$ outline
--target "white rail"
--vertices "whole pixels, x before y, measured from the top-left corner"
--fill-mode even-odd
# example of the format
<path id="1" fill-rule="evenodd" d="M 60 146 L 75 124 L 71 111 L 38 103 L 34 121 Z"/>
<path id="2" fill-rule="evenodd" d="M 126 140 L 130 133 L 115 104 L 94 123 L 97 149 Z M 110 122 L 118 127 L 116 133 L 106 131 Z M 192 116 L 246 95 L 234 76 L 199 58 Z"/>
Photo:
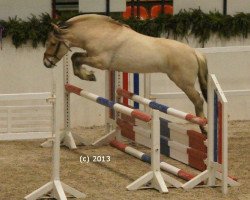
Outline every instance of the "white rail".
<path id="1" fill-rule="evenodd" d="M 214 53 L 237 53 L 246 52 L 250 52 L 250 46 L 229 46 L 225 47 L 216 47 L 200 48 L 195 48 L 199 51 L 203 53 L 211 54 Z"/>
<path id="2" fill-rule="evenodd" d="M 48 92 L 44 92 L 42 93 L 31 93 L 9 94 L 0 94 L 0 102 L 8 103 L 6 106 L 2 105 L 0 107 L 0 141 L 26 140 L 41 139 L 52 138 L 53 118 L 54 106 L 47 101 L 52 98 L 52 93 Z"/>
<path id="3" fill-rule="evenodd" d="M 169 93 L 151 93 L 150 95 L 150 99 L 172 99 L 185 98 L 186 96 L 184 92 L 173 92 Z M 245 89 L 243 90 L 227 90 L 223 91 L 226 96 L 226 97 L 237 96 L 249 96 L 250 94 L 250 89 Z"/>

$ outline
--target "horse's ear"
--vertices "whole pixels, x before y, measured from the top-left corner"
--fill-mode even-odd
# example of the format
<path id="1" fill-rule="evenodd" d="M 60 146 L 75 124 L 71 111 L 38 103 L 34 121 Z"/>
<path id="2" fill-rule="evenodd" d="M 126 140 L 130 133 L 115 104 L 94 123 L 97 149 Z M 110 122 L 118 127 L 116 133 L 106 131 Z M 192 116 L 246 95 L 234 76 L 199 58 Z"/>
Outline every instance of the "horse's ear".
<path id="1" fill-rule="evenodd" d="M 51 23 L 51 24 L 53 28 L 54 35 L 57 36 L 62 34 L 62 31 L 59 26 L 53 23 Z"/>
<path id="2" fill-rule="evenodd" d="M 68 29 L 70 27 L 70 23 L 62 21 L 58 23 L 57 23 L 59 28 L 62 29 Z"/>
<path id="3" fill-rule="evenodd" d="M 59 26 L 61 25 L 57 25 L 52 23 L 51 24 L 53 27 L 53 31 L 54 29 L 53 33 L 56 39 L 59 41 L 63 42 L 67 44 L 70 39 L 72 36 L 73 35 L 69 34 L 67 30 L 65 29 L 67 28 L 63 29 Z"/>

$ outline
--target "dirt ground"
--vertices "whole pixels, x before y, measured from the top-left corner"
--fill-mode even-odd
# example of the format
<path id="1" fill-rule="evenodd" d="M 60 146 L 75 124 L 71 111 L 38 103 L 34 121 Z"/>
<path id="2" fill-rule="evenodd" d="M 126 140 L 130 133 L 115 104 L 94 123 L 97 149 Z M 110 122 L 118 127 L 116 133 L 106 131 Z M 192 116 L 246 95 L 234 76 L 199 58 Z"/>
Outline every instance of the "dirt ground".
<path id="1" fill-rule="evenodd" d="M 181 189 L 170 188 L 168 194 L 162 194 L 154 190 L 127 191 L 126 186 L 145 173 L 149 170 L 149 166 L 139 160 L 109 146 L 96 148 L 89 146 L 81 146 L 76 150 L 72 150 L 62 147 L 61 154 L 61 180 L 65 183 L 87 194 L 86 200 L 136 200 L 161 200 L 165 199 L 176 200 L 193 200 L 197 199 L 208 200 L 219 200 L 223 199 L 230 200 L 250 200 L 250 121 L 235 121 L 230 123 L 229 128 L 229 175 L 236 176 L 242 185 L 238 187 L 229 188 L 229 194 L 225 196 L 221 194 L 220 188 L 198 188 L 188 191 Z M 25 196 L 46 183 L 50 180 L 51 172 L 51 149 L 38 147 L 41 141 L 32 141 L 28 142 L 0 142 L 0 200 L 20 200 Z M 74 131 L 84 136 L 90 143 L 104 134 L 104 127 L 94 127 L 89 129 L 79 128 L 75 129 Z M 87 156 L 91 157 L 100 155 L 110 156 L 111 162 L 99 162 L 80 163 L 80 156 Z M 195 172 L 188 167 L 176 161 L 162 157 L 166 161 L 178 167 L 186 169 L 188 171 Z M 139 146 L 140 150 L 145 151 L 147 150 Z"/>

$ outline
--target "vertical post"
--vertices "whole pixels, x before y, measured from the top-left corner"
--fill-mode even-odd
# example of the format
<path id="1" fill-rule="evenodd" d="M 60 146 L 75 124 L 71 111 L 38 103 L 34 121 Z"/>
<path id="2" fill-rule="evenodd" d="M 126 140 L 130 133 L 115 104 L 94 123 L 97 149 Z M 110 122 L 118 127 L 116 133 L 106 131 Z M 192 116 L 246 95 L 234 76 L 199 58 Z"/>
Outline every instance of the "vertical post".
<path id="1" fill-rule="evenodd" d="M 110 86 L 111 83 L 110 82 L 111 80 L 109 75 L 110 75 L 109 71 L 105 71 L 105 98 L 109 99 L 111 94 L 110 95 L 111 90 L 110 92 L 110 87 L 107 87 Z M 106 129 L 106 133 L 110 132 L 111 126 L 110 120 L 111 118 L 110 113 L 111 115 L 110 110 L 108 107 L 105 107 L 105 121 Z"/>
<path id="2" fill-rule="evenodd" d="M 127 72 L 123 72 L 123 79 L 122 77 L 123 83 L 123 88 L 124 90 L 128 90 L 129 80 L 129 74 Z M 128 104 L 128 99 L 127 98 L 123 98 L 123 104 L 127 106 Z"/>
<path id="3" fill-rule="evenodd" d="M 53 110 L 52 117 L 53 124 L 52 127 L 52 133 L 54 134 L 55 138 L 53 144 L 53 151 L 52 162 L 53 172 L 52 177 L 52 181 L 59 180 L 60 180 L 60 134 L 57 130 L 56 110 L 56 102 L 55 95 L 56 93 L 54 69 L 52 71 L 52 93 L 54 98 L 51 99 L 52 109 Z"/>
<path id="4" fill-rule="evenodd" d="M 160 160 L 160 126 L 159 115 L 159 111 L 154 109 L 153 110 L 153 118 L 152 123 L 151 140 L 151 162 L 152 170 L 153 172 L 160 171 L 160 164 L 159 166 Z"/>
<path id="5" fill-rule="evenodd" d="M 109 16 L 110 14 L 110 0 L 106 0 L 106 15 Z"/>
<path id="6" fill-rule="evenodd" d="M 223 15 L 227 15 L 227 0 L 223 0 Z"/>
<path id="7" fill-rule="evenodd" d="M 223 138 L 222 140 L 223 134 L 223 124 L 222 119 L 223 113 L 222 109 L 223 105 L 220 100 L 219 102 L 218 100 L 218 163 L 221 164 L 222 164 L 222 150 L 223 152 L 222 148 Z"/>
<path id="8" fill-rule="evenodd" d="M 223 115 L 222 116 L 222 142 L 222 163 L 222 190 L 223 194 L 227 194 L 228 192 L 228 183 L 227 179 L 228 175 L 228 117 L 227 119 L 228 107 L 227 102 L 223 102 L 222 111 Z"/>
<path id="9" fill-rule="evenodd" d="M 140 88 L 139 81 L 139 74 L 138 73 L 134 73 L 133 77 L 134 79 L 134 92 L 133 90 L 134 94 L 139 95 L 139 86 Z M 134 102 L 134 108 L 139 109 L 139 103 L 138 102 Z"/>
<path id="10" fill-rule="evenodd" d="M 151 91 L 151 75 L 149 73 L 145 73 L 144 76 L 144 96 L 145 98 L 150 99 Z M 149 108 L 146 104 L 144 107 L 144 111 L 148 113 L 149 113 Z"/>
<path id="11" fill-rule="evenodd" d="M 214 156 L 213 157 L 213 162 L 218 162 L 218 126 L 219 128 L 218 123 L 218 111 L 219 113 L 218 106 L 218 96 L 215 90 L 214 93 L 214 97 L 213 101 L 214 109 L 214 119 L 213 124 L 214 122 L 213 138 L 214 142 L 213 151 Z"/>
<path id="12" fill-rule="evenodd" d="M 66 132 L 69 132 L 71 127 L 70 112 L 70 94 L 66 92 L 64 92 L 64 106 L 65 104 L 64 109 L 64 126 L 66 127 L 64 127 Z M 64 66 L 63 70 L 65 71 L 63 71 L 64 77 L 64 85 L 69 83 L 69 73 L 68 54 L 66 54 L 63 61 L 64 61 Z"/>
<path id="13" fill-rule="evenodd" d="M 56 14 L 56 0 L 52 0 L 52 18 L 55 19 L 57 15 Z"/>
<path id="14" fill-rule="evenodd" d="M 164 14 L 165 4 L 165 0 L 161 0 L 161 14 Z"/>
<path id="15" fill-rule="evenodd" d="M 140 19 L 140 0 L 137 0 L 137 18 Z"/>
<path id="16" fill-rule="evenodd" d="M 131 17 L 134 18 L 134 0 L 131 0 Z"/>
<path id="17" fill-rule="evenodd" d="M 214 107 L 213 109 L 214 101 L 214 87 L 213 85 L 211 76 L 209 76 L 208 83 L 208 134 L 207 141 L 208 139 L 207 153 L 208 151 L 207 158 L 207 170 L 209 171 L 208 186 L 213 186 L 215 183 L 215 178 L 214 174 L 215 174 L 213 165 L 214 155 L 213 149 L 214 145 Z"/>

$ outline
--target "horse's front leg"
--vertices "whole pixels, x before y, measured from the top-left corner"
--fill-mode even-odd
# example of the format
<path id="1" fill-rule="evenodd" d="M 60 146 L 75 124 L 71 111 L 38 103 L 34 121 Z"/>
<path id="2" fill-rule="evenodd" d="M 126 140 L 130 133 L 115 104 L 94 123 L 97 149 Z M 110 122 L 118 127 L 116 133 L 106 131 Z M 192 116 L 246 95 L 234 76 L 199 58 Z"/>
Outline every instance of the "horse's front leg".
<path id="1" fill-rule="evenodd" d="M 78 53 L 74 53 L 71 57 L 72 62 L 73 66 L 74 75 L 78 77 L 83 80 L 94 81 L 96 81 L 96 78 L 93 71 L 90 71 L 88 70 L 84 67 L 81 65 L 86 64 L 84 61 L 84 60 L 87 56 L 87 53 L 82 53 L 76 52 Z"/>

